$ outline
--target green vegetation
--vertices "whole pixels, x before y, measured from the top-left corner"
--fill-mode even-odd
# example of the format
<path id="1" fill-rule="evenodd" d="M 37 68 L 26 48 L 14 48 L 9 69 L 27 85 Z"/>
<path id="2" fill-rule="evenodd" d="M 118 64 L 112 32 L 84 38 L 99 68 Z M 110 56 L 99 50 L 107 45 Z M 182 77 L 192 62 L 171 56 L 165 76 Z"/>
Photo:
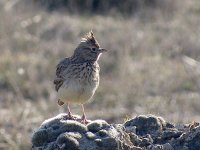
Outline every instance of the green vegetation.
<path id="1" fill-rule="evenodd" d="M 61 58 L 66 57 L 71 55 L 75 47 L 80 41 L 82 35 L 92 28 L 101 46 L 109 50 L 107 54 L 103 56 L 100 61 L 101 69 L 101 76 L 100 85 L 94 97 L 94 101 L 86 106 L 86 112 L 89 119 L 104 119 L 110 122 L 122 122 L 128 116 L 133 116 L 137 114 L 145 114 L 150 113 L 163 116 L 166 120 L 177 122 L 187 122 L 200 119 L 200 113 L 199 109 L 200 105 L 199 72 L 200 48 L 199 36 L 200 28 L 200 0 L 166 0 L 162 3 L 155 0 L 155 7 L 147 5 L 143 9 L 139 9 L 124 16 L 117 11 L 117 13 L 99 13 L 91 15 L 92 11 L 83 15 L 55 10 L 50 12 L 36 5 L 34 1 L 16 0 L 2 0 L 0 4 L 0 96 L 0 149 L 18 149 L 23 150 L 30 148 L 30 137 L 33 130 L 40 125 L 43 120 L 64 111 L 65 110 L 57 105 L 56 93 L 53 86 L 53 82 L 55 71 L 55 67 Z M 71 111 L 77 114 L 81 114 L 81 110 L 79 106 L 74 105 Z M 190 59 L 185 59 L 185 55 Z"/>

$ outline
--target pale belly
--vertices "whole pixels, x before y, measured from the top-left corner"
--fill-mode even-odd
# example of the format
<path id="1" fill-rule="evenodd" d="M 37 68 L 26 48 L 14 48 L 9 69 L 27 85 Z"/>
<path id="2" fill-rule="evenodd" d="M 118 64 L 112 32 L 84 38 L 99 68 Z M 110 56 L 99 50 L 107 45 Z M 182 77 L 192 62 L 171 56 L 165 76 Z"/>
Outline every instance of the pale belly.
<path id="1" fill-rule="evenodd" d="M 70 103 L 74 103 L 83 104 L 89 101 L 90 101 L 96 90 L 98 86 L 99 82 L 97 81 L 90 84 L 89 83 L 79 84 L 81 83 L 75 80 L 72 80 L 67 83 L 64 82 L 63 85 L 59 88 L 58 93 L 58 98 L 65 103 L 70 102 Z"/>

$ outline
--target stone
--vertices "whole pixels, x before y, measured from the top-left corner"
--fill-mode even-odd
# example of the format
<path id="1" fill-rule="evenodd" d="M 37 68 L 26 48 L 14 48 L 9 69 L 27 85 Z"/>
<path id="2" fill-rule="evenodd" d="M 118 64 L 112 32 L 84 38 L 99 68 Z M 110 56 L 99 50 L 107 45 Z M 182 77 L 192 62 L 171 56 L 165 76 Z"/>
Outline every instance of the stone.
<path id="1" fill-rule="evenodd" d="M 104 120 L 97 120 L 91 121 L 86 125 L 81 123 L 80 116 L 76 116 L 77 119 L 73 120 L 69 119 L 66 114 L 60 114 L 43 122 L 40 127 L 33 132 L 31 141 L 32 143 L 32 150 L 141 150 L 145 149 L 150 150 L 200 150 L 200 128 L 199 123 L 195 122 L 191 124 L 181 125 L 175 125 L 171 122 L 167 122 L 162 118 L 157 116 L 151 115 L 140 115 L 133 118 L 127 121 L 123 124 L 109 124 Z"/>
<path id="2" fill-rule="evenodd" d="M 109 126 L 109 125 L 106 121 L 102 120 L 97 120 L 93 121 L 87 125 L 88 130 L 94 133 L 97 132 L 102 129 L 110 127 Z"/>

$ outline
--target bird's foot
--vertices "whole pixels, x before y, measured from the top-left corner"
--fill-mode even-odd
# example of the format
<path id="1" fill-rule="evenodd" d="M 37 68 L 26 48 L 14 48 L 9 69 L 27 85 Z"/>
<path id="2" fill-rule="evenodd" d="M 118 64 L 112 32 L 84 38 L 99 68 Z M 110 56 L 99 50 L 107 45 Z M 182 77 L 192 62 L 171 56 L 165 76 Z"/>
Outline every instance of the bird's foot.
<path id="1" fill-rule="evenodd" d="M 81 119 L 81 123 L 85 124 L 85 125 L 89 123 L 89 121 L 87 120 L 85 115 L 83 115 Z"/>
<path id="2" fill-rule="evenodd" d="M 71 112 L 68 112 L 68 116 L 67 119 L 70 120 L 77 120 L 78 118 L 74 116 L 73 116 Z"/>

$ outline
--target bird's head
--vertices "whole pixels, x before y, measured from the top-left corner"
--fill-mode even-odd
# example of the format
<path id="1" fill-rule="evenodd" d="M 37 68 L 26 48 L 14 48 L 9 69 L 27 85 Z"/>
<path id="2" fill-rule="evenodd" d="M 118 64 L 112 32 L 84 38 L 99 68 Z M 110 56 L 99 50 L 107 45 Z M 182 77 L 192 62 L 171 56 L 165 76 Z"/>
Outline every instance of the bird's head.
<path id="1" fill-rule="evenodd" d="M 91 31 L 89 32 L 82 38 L 81 42 L 75 50 L 74 53 L 74 57 L 78 58 L 81 61 L 89 61 L 93 62 L 97 61 L 102 53 L 108 51 L 102 48 L 100 48 L 100 46 L 95 37 L 94 38 L 94 33 Z"/>

